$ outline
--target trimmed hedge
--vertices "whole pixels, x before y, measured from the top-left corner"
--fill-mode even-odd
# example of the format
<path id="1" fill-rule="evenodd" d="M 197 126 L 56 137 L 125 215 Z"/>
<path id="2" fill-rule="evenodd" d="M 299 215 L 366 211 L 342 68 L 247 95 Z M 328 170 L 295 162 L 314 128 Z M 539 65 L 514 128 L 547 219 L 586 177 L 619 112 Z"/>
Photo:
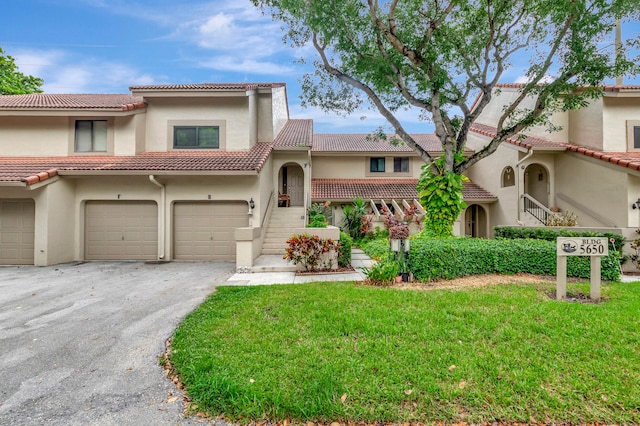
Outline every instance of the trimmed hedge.
<path id="1" fill-rule="evenodd" d="M 527 239 L 515 239 L 503 240 L 465 238 L 435 239 L 417 238 L 412 240 L 409 261 L 409 267 L 415 278 L 421 281 L 440 279 L 452 279 L 457 277 L 481 274 L 504 274 L 527 273 L 542 275 L 556 275 L 556 245 L 554 241 Z M 620 271 L 617 253 L 611 250 L 609 256 L 602 258 L 601 276 L 603 280 L 615 281 L 619 279 Z M 569 257 L 567 264 L 567 276 L 590 278 L 590 259 L 586 257 Z"/>
<path id="2" fill-rule="evenodd" d="M 609 251 L 615 251 L 619 253 L 620 259 L 624 259 L 622 249 L 626 241 L 625 237 L 619 234 L 607 233 L 601 233 L 589 231 L 578 231 L 561 228 L 557 229 L 546 227 L 533 227 L 529 228 L 521 227 L 494 227 L 494 237 L 497 239 L 535 239 L 551 241 L 556 241 L 557 237 L 607 237 L 610 242 L 613 237 L 615 243 L 609 242 Z"/>

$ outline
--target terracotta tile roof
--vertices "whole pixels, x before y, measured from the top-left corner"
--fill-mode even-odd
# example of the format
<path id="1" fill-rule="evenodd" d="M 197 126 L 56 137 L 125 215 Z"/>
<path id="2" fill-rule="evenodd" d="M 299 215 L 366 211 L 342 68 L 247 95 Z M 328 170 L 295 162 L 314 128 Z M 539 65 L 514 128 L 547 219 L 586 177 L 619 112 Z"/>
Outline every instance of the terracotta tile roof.
<path id="1" fill-rule="evenodd" d="M 290 119 L 274 140 L 274 148 L 285 148 L 310 147 L 312 142 L 313 134 L 313 120 L 309 119 Z"/>
<path id="2" fill-rule="evenodd" d="M 94 109 L 122 110 L 124 111 L 146 107 L 142 97 L 125 94 L 41 94 L 10 95 L 0 96 L 0 110 L 59 109 Z"/>
<path id="3" fill-rule="evenodd" d="M 563 150 L 567 148 L 567 144 L 556 142 L 542 138 L 530 136 L 523 136 L 522 138 L 516 137 L 507 138 L 506 142 L 529 149 L 533 148 L 544 149 L 555 149 Z M 496 135 L 496 128 L 491 126 L 477 123 L 474 123 L 470 130 L 473 132 L 492 138 Z"/>
<path id="4" fill-rule="evenodd" d="M 130 86 L 128 90 L 135 91 L 154 91 L 158 90 L 167 91 L 213 91 L 236 90 L 250 90 L 260 88 L 267 88 L 286 87 L 285 83 L 264 83 L 220 83 L 204 82 L 206 83 L 188 84 L 169 84 L 147 85 Z"/>
<path id="5" fill-rule="evenodd" d="M 573 152 L 627 168 L 640 171 L 640 152 L 611 152 L 601 151 L 574 144 L 566 143 L 559 143 L 539 138 L 527 137 L 523 140 L 513 140 L 509 139 L 508 142 L 517 145 L 522 146 L 528 149 L 533 148 L 557 147 L 569 152 Z M 495 128 L 483 125 L 475 124 L 471 130 L 484 135 L 491 137 L 495 136 Z"/>
<path id="6" fill-rule="evenodd" d="M 312 179 L 312 190 L 311 199 L 323 201 L 330 200 L 340 200 L 347 201 L 357 197 L 365 199 L 413 199 L 417 198 L 417 190 L 416 192 L 417 179 Z M 497 201 L 497 197 L 471 181 L 464 184 L 463 192 L 465 200 L 492 201 Z"/>
<path id="7" fill-rule="evenodd" d="M 640 171 L 640 152 L 607 152 L 599 151 L 577 145 L 570 144 L 566 146 L 568 151 L 574 152 L 610 163 L 634 170 Z"/>
<path id="8" fill-rule="evenodd" d="M 313 137 L 313 143 L 312 152 L 316 153 L 323 152 L 352 152 L 356 153 L 365 152 L 386 152 L 411 153 L 415 151 L 403 143 L 399 145 L 395 146 L 387 141 L 377 140 L 370 140 L 369 134 L 315 134 Z M 435 134 L 416 134 L 412 136 L 417 143 L 429 152 L 442 152 L 441 143 Z M 388 135 L 388 139 L 394 136 Z"/>
<path id="9" fill-rule="evenodd" d="M 59 174 L 67 174 L 86 171 L 91 172 L 118 171 L 143 172 L 191 172 L 260 171 L 264 165 L 273 147 L 273 143 L 259 143 L 249 151 L 236 152 L 206 151 L 180 151 L 145 153 L 134 156 L 79 156 L 57 157 L 0 157 L 0 182 L 25 182 L 29 184 L 44 180 Z"/>

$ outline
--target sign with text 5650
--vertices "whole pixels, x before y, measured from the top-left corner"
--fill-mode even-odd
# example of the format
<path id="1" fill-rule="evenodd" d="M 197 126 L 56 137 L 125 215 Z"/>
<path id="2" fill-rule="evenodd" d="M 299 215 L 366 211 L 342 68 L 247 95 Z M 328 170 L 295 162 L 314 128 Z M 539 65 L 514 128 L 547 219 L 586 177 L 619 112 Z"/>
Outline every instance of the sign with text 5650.
<path id="1" fill-rule="evenodd" d="M 608 239 L 605 237 L 557 237 L 557 256 L 608 256 Z"/>

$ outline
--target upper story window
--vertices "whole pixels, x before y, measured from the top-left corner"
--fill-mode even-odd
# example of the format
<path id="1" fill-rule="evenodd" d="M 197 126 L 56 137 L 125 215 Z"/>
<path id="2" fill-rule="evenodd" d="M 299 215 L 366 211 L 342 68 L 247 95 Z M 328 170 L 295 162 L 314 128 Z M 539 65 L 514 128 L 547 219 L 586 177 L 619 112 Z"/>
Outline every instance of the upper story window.
<path id="1" fill-rule="evenodd" d="M 409 157 L 394 157 L 394 173 L 408 173 L 409 171 Z"/>
<path id="2" fill-rule="evenodd" d="M 174 132 L 173 147 L 180 149 L 186 148 L 207 149 L 220 149 L 220 130 L 219 126 L 173 126 Z"/>
<path id="3" fill-rule="evenodd" d="M 640 151 L 640 120 L 626 120 L 627 134 L 627 148 L 628 152 L 636 152 Z"/>
<path id="4" fill-rule="evenodd" d="M 75 120 L 75 141 L 74 148 L 75 152 L 106 152 L 108 147 L 107 138 L 107 120 Z"/>
<path id="5" fill-rule="evenodd" d="M 373 157 L 371 158 L 370 159 L 370 172 L 377 173 L 384 173 L 385 171 L 385 157 Z"/>

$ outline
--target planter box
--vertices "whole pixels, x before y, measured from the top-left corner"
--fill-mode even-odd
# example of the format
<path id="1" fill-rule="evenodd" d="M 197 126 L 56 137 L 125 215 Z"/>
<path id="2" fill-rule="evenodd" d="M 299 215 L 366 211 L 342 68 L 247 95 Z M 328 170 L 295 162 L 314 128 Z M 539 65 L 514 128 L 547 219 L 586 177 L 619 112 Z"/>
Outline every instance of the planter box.
<path id="1" fill-rule="evenodd" d="M 299 235 L 307 234 L 308 235 L 316 235 L 323 239 L 331 239 L 337 243 L 340 238 L 340 228 L 333 226 L 328 226 L 325 228 L 297 228 L 294 230 L 294 234 Z M 333 250 L 323 254 L 318 265 L 318 269 L 338 269 L 338 252 Z M 299 270 L 303 269 L 299 264 Z"/>

